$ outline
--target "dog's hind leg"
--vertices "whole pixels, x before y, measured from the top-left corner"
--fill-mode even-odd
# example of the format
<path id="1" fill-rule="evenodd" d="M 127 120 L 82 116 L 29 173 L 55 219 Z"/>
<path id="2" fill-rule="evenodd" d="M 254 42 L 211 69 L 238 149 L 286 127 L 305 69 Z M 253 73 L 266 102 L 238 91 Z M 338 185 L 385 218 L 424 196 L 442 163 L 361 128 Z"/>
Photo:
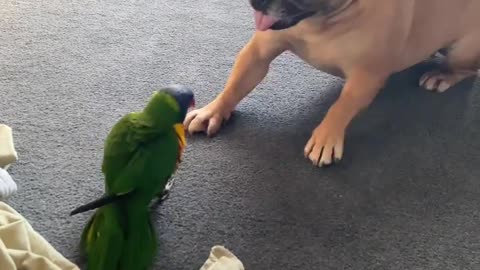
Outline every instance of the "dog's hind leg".
<path id="1" fill-rule="evenodd" d="M 443 92 L 449 89 L 456 84 L 468 78 L 479 75 L 480 63 L 480 32 L 474 35 L 466 37 L 453 44 L 448 50 L 445 61 L 442 65 L 434 70 L 428 72 L 423 75 L 420 80 L 420 85 L 426 89 L 432 91 Z"/>

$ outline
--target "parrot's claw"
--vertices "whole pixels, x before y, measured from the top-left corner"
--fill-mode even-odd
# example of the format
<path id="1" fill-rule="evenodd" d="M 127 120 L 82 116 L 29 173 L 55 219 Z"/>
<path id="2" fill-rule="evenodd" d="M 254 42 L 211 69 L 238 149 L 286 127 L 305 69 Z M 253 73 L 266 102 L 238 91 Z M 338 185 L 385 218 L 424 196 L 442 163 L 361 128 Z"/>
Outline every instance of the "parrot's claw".
<path id="1" fill-rule="evenodd" d="M 158 194 L 160 195 L 158 196 L 160 201 L 163 201 L 167 199 L 170 193 L 171 188 L 173 187 L 175 180 L 174 178 L 171 178 L 167 183 L 162 193 Z"/>
<path id="2" fill-rule="evenodd" d="M 174 180 L 172 177 L 167 183 L 163 191 L 158 194 L 157 197 L 158 198 L 157 200 L 153 200 L 151 204 L 150 205 L 151 208 L 155 208 L 159 206 L 166 200 L 167 200 L 171 192 L 171 188 L 172 188 L 174 184 Z"/>
<path id="3" fill-rule="evenodd" d="M 164 191 L 158 196 L 160 201 L 165 201 L 169 196 L 170 192 L 166 190 Z"/>

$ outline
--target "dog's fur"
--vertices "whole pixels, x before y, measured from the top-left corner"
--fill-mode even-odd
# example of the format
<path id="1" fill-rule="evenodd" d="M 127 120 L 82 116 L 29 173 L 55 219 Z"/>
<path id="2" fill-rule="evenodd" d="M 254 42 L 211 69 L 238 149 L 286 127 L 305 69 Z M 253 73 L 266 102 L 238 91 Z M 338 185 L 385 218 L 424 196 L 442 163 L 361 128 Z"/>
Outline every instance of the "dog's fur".
<path id="1" fill-rule="evenodd" d="M 420 85 L 431 91 L 443 92 L 463 79 L 476 75 L 480 65 L 480 0 L 250 0 L 252 7 L 265 13 L 283 19 L 266 31 L 256 31 L 251 39 L 239 53 L 229 79 L 223 91 L 208 105 L 200 109 L 192 111 L 186 118 L 185 125 L 190 133 L 204 131 L 209 135 L 216 133 L 221 125 L 222 121 L 227 120 L 237 104 L 261 82 L 266 75 L 270 64 L 278 55 L 289 50 L 314 67 L 334 75 L 345 78 L 346 82 L 339 98 L 332 106 L 323 120 L 314 131 L 305 148 L 305 154 L 316 166 L 328 165 L 342 158 L 345 130 L 355 116 L 372 102 L 390 75 L 423 61 L 440 50 L 446 51 L 446 58 L 443 68 L 426 73 L 420 80 Z"/>

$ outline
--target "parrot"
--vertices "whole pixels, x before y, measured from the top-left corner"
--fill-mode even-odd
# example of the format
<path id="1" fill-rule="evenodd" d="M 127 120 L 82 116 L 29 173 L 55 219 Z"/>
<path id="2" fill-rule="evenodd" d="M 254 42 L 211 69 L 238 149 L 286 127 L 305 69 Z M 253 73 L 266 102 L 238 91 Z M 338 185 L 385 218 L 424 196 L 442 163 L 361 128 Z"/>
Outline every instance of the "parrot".
<path id="1" fill-rule="evenodd" d="M 81 252 L 86 259 L 87 270 L 145 270 L 151 267 L 157 251 L 157 240 L 155 231 L 150 218 L 150 204 L 154 199 L 164 200 L 168 194 L 167 186 L 182 161 L 182 157 L 186 144 L 185 130 L 183 124 L 186 114 L 196 105 L 193 91 L 183 85 L 171 85 L 154 92 L 144 109 L 139 112 L 133 112 L 125 115 L 113 126 L 104 143 L 103 161 L 101 166 L 101 170 L 104 176 L 104 195 L 100 198 L 77 208 L 70 213 L 71 216 L 91 210 L 96 210 L 88 221 L 81 234 L 80 247 Z"/>

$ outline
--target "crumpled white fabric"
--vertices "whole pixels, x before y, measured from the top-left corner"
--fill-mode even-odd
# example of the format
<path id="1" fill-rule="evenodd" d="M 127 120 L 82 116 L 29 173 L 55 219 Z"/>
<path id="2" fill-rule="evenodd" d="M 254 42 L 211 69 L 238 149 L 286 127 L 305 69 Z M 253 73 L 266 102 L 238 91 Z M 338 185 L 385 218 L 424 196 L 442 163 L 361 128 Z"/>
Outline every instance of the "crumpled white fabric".
<path id="1" fill-rule="evenodd" d="M 51 246 L 43 237 L 34 230 L 27 220 L 12 208 L 3 202 L 0 202 L 0 270 L 80 270 L 80 268 L 68 260 Z"/>
<path id="2" fill-rule="evenodd" d="M 1 168 L 0 169 L 0 201 L 2 201 L 6 200 L 17 192 L 18 188 L 17 185 L 7 171 Z"/>
<path id="3" fill-rule="evenodd" d="M 2 168 L 6 170 L 10 165 L 18 160 L 18 156 L 14 146 L 12 131 L 12 129 L 8 126 L 4 124 L 0 124 L 0 168 Z"/>
<path id="4" fill-rule="evenodd" d="M 9 174 L 6 170 L 11 164 L 17 161 L 18 157 L 17 153 L 14 147 L 13 139 L 12 130 L 8 125 L 0 124 L 0 201 L 6 200 L 17 192 L 17 185 Z"/>
<path id="5" fill-rule="evenodd" d="M 199 270 L 245 270 L 243 263 L 230 251 L 223 246 L 217 245 L 212 248 L 209 256 L 207 260 L 204 264 Z"/>

